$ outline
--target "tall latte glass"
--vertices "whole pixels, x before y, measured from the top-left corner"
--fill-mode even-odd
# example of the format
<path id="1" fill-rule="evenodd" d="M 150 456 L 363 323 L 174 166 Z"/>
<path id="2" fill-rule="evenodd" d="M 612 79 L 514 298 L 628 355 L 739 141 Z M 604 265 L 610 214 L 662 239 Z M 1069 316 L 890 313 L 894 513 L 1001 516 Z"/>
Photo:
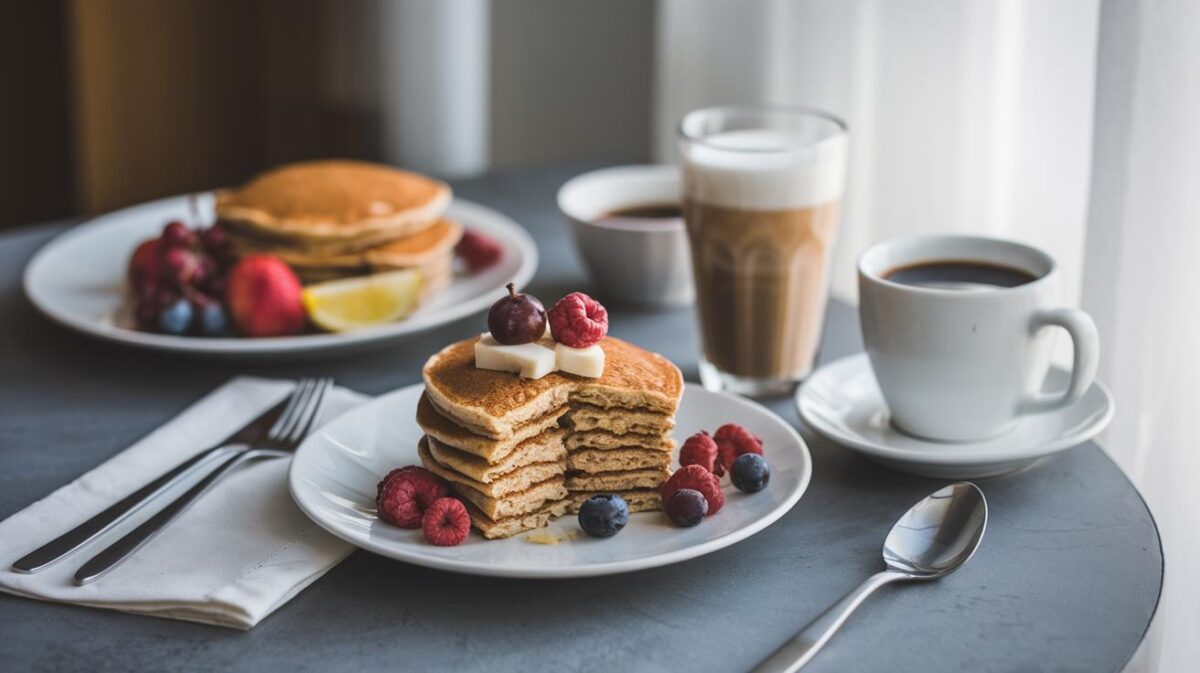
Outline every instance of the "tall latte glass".
<path id="1" fill-rule="evenodd" d="M 845 124 L 830 114 L 808 109 L 780 108 L 716 107 L 690 112 L 680 122 L 679 135 L 683 181 L 683 207 L 691 247 L 702 342 L 700 373 L 704 387 L 757 396 L 788 393 L 812 370 L 819 344 L 827 292 L 828 271 L 846 173 L 847 137 Z"/>

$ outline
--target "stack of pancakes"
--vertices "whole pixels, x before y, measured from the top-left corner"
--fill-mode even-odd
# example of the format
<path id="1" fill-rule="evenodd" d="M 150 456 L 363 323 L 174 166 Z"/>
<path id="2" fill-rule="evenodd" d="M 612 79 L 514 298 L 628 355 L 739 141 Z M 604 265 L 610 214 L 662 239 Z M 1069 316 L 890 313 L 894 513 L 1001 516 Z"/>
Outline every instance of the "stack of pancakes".
<path id="1" fill-rule="evenodd" d="M 365 162 L 330 160 L 286 165 L 261 174 L 240 188 L 218 192 L 216 199 L 216 215 L 240 254 L 265 253 L 277 256 L 290 265 L 305 283 L 400 269 L 417 269 L 423 277 L 423 292 L 427 295 L 445 286 L 450 281 L 454 247 L 462 235 L 461 225 L 443 217 L 452 195 L 447 184 L 417 174 Z"/>
<path id="2" fill-rule="evenodd" d="M 670 436 L 683 386 L 680 370 L 663 357 L 614 338 L 605 338 L 601 343 L 606 359 L 604 374 L 596 380 L 556 371 L 534 381 L 509 373 L 475 368 L 473 339 L 455 343 L 430 358 L 423 371 L 426 390 L 418 405 L 417 420 L 425 433 L 418 450 L 425 467 L 445 479 L 466 504 L 473 524 L 486 538 L 507 537 L 548 524 L 550 519 L 578 509 L 585 499 L 600 492 L 621 494 L 634 512 L 661 508 L 660 487 L 667 477 L 674 443 Z"/>

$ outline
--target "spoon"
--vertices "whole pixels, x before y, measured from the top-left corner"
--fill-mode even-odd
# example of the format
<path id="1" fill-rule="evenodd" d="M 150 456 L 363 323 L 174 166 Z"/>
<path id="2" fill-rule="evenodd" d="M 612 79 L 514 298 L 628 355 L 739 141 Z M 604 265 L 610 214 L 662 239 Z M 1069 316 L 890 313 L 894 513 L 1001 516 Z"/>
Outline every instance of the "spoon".
<path id="1" fill-rule="evenodd" d="M 951 573 L 971 558 L 983 536 L 988 516 L 986 499 L 979 488 L 968 482 L 961 482 L 944 487 L 915 504 L 894 525 L 884 542 L 883 557 L 887 569 L 872 576 L 829 608 L 752 670 L 756 673 L 791 673 L 798 670 L 813 658 L 864 600 L 877 589 L 892 582 L 935 580 Z"/>

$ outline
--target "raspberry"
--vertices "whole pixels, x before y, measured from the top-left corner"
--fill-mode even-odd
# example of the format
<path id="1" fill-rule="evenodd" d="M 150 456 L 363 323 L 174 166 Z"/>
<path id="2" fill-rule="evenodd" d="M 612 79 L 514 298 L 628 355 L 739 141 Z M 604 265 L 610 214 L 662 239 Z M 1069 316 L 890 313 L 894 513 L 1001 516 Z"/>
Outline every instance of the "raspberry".
<path id="1" fill-rule="evenodd" d="M 734 461 L 738 456 L 749 453 L 763 455 L 762 443 L 761 439 L 739 424 L 729 423 L 718 428 L 714 435 L 718 448 L 718 455 L 724 470 L 730 469 Z"/>
<path id="2" fill-rule="evenodd" d="M 681 466 L 698 465 L 715 474 L 717 469 L 721 469 L 721 464 L 717 462 L 718 445 L 707 432 L 702 431 L 693 435 L 686 440 L 680 450 L 679 459 Z"/>
<path id="3" fill-rule="evenodd" d="M 473 230 L 466 230 L 455 249 L 457 256 L 462 257 L 471 273 L 478 273 L 496 264 L 503 257 L 503 249 L 497 241 L 485 235 Z"/>
<path id="4" fill-rule="evenodd" d="M 385 484 L 398 474 L 417 469 L 417 467 L 413 465 L 409 465 L 391 470 L 391 471 L 384 476 L 377 485 L 377 504 L 379 498 L 382 493 Z"/>
<path id="5" fill-rule="evenodd" d="M 411 481 L 400 479 L 394 479 L 385 483 L 377 500 L 377 508 L 379 516 L 382 520 L 398 527 L 408 529 L 413 529 L 421 527 L 423 512 L 418 502 L 416 485 Z"/>
<path id="6" fill-rule="evenodd" d="M 573 292 L 558 301 L 547 313 L 553 338 L 558 342 L 573 348 L 585 348 L 596 344 L 606 335 L 608 328 L 608 315 L 606 309 L 597 301 L 582 292 Z"/>
<path id="7" fill-rule="evenodd" d="M 380 517 L 384 520 L 402 528 L 420 528 L 422 514 L 435 501 L 447 495 L 447 489 L 444 481 L 424 468 L 410 465 L 390 471 L 378 485 L 376 502 Z"/>
<path id="8" fill-rule="evenodd" d="M 714 514 L 720 510 L 724 503 L 724 495 L 720 487 L 717 477 L 701 466 L 693 464 L 683 467 L 672 475 L 662 487 L 662 499 L 665 504 L 677 491 L 684 489 L 692 489 L 700 492 L 708 502 L 708 515 Z"/>
<path id="9" fill-rule="evenodd" d="M 464 541 L 470 530 L 470 518 L 464 505 L 455 498 L 443 497 L 434 501 L 430 506 L 422 519 L 421 524 L 425 537 L 430 543 L 440 546 L 455 546 Z"/>

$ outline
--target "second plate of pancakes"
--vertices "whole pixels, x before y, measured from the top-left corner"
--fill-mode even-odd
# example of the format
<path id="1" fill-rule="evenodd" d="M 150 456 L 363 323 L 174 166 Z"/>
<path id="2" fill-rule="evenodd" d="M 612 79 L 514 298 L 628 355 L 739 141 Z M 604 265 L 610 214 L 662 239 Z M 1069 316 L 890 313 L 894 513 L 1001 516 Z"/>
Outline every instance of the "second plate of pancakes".
<path id="1" fill-rule="evenodd" d="M 358 547 L 406 562 L 467 574 L 528 578 L 561 578 L 609 575 L 672 564 L 728 547 L 766 528 L 789 511 L 803 496 L 812 474 L 811 456 L 802 438 L 789 424 L 761 405 L 739 397 L 707 391 L 695 384 L 686 384 L 675 418 L 675 443 L 698 431 L 728 422 L 741 423 L 763 439 L 765 456 L 772 465 L 772 479 L 765 491 L 747 495 L 726 484 L 726 506 L 693 528 L 674 527 L 661 511 L 633 513 L 626 528 L 610 539 L 595 539 L 584 536 L 572 514 L 550 522 L 548 527 L 492 541 L 473 531 L 462 545 L 440 548 L 425 541 L 420 530 L 402 530 L 377 519 L 374 509 L 377 482 L 392 468 L 421 462 L 417 450 L 425 433 L 415 419 L 424 388 L 420 383 L 379 397 L 339 417 L 309 437 L 296 454 L 289 471 L 289 487 L 298 506 L 321 527 Z"/>
<path id="2" fill-rule="evenodd" d="M 256 360 L 312 358 L 382 345 L 487 309 L 510 281 L 524 287 L 536 272 L 537 246 L 521 226 L 490 208 L 454 196 L 444 216 L 499 242 L 505 254 L 498 264 L 476 275 L 458 274 L 408 318 L 402 321 L 346 333 L 321 333 L 259 339 L 176 336 L 139 331 L 126 324 L 121 317 L 126 305 L 125 275 L 129 255 L 140 241 L 157 236 L 168 220 L 190 220 L 187 196 L 177 196 L 116 211 L 75 227 L 42 248 L 25 268 L 24 287 L 32 303 L 49 318 L 83 333 L 132 346 L 225 359 Z M 207 194 L 200 197 L 201 221 L 211 221 L 214 196 Z"/>

